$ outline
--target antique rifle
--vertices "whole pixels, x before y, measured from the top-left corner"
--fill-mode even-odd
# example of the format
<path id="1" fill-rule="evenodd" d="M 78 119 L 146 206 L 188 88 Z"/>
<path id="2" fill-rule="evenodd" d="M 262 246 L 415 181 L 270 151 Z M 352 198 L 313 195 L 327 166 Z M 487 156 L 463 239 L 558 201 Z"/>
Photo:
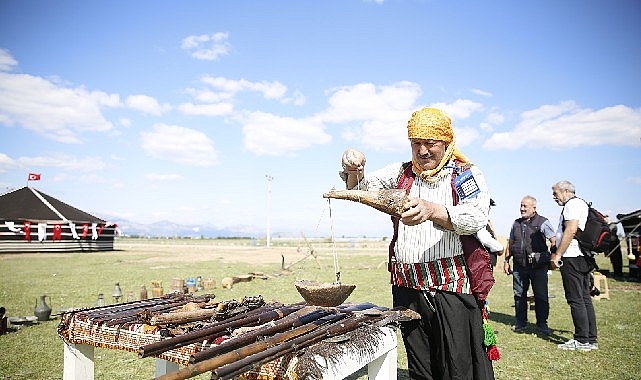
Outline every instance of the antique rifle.
<path id="1" fill-rule="evenodd" d="M 357 314 L 353 317 L 333 323 L 325 327 L 317 329 L 253 355 L 241 359 L 213 370 L 211 378 L 223 380 L 230 379 L 242 373 L 255 369 L 264 364 L 290 353 L 315 344 L 322 340 L 343 335 L 355 330 L 367 323 L 377 327 L 384 326 L 388 324 L 400 321 L 405 321 L 413 319 L 420 319 L 420 315 L 414 311 L 406 308 L 399 308 L 387 309 L 378 313 L 373 312 Z M 385 309 L 376 307 L 375 309 Z"/>
<path id="2" fill-rule="evenodd" d="M 146 345 L 139 348 L 139 357 L 142 358 L 159 354 L 166 351 L 190 344 L 202 341 L 206 338 L 216 337 L 229 330 L 243 326 L 250 326 L 264 323 L 281 318 L 301 308 L 303 306 L 293 306 L 289 307 L 285 306 L 260 313 L 253 313 L 249 315 L 240 315 L 220 322 L 209 327 L 194 331 Z"/>
<path id="3" fill-rule="evenodd" d="M 344 334 L 354 330 L 361 326 L 363 322 L 371 318 L 366 315 L 355 315 L 349 318 L 344 319 L 316 329 L 292 339 L 269 348 L 252 355 L 240 359 L 220 367 L 212 371 L 212 379 L 229 379 L 237 375 L 256 368 L 261 365 L 292 352 L 314 344 L 324 339 Z"/>
<path id="4" fill-rule="evenodd" d="M 190 360 L 191 364 L 195 363 L 223 354 L 239 347 L 245 346 L 255 342 L 261 337 L 270 336 L 280 332 L 306 324 L 326 316 L 331 313 L 329 310 L 310 306 L 301 309 L 281 319 L 273 324 L 258 328 L 225 341 L 218 345 L 191 355 Z"/>
<path id="5" fill-rule="evenodd" d="M 155 380 L 183 380 L 237 361 L 246 357 L 265 351 L 270 347 L 305 334 L 316 329 L 328 323 L 343 319 L 348 315 L 340 313 L 338 314 L 331 314 L 322 318 L 288 331 L 277 334 L 263 341 L 260 341 L 218 356 L 190 365 L 175 372 L 169 373 L 156 378 Z"/>

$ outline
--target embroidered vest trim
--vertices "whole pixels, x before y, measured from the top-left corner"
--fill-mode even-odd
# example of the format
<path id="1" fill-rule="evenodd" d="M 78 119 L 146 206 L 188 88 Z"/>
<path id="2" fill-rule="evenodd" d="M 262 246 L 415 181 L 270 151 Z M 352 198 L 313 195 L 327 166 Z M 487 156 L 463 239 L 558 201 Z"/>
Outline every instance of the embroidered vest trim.
<path id="1" fill-rule="evenodd" d="M 394 232 L 389 248 L 389 258 L 388 269 L 391 275 L 391 284 L 421 290 L 428 290 L 432 291 L 437 290 L 449 291 L 464 294 L 470 294 L 471 290 L 464 257 L 463 255 L 447 258 L 438 259 L 434 261 L 415 263 L 400 263 L 395 260 L 394 248 L 398 235 L 398 228 L 399 218 L 392 217 Z M 399 175 L 397 188 L 404 189 L 408 192 L 414 181 L 415 175 L 412 169 L 411 162 L 403 164 Z"/>
<path id="2" fill-rule="evenodd" d="M 394 261 L 391 264 L 391 283 L 394 285 L 421 290 L 440 290 L 466 294 L 470 294 L 470 286 L 466 271 L 465 261 L 462 255 L 449 258 L 444 258 L 429 262 L 415 263 L 401 263 Z"/>

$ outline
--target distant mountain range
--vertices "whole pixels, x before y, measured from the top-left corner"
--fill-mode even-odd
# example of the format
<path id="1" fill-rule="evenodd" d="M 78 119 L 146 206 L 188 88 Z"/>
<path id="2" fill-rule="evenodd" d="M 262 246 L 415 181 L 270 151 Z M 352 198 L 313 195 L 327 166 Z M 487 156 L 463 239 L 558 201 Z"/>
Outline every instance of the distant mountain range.
<path id="1" fill-rule="evenodd" d="M 125 220 L 110 220 L 110 222 L 117 224 L 118 229 L 123 236 L 152 237 L 172 237 L 195 238 L 208 238 L 231 237 L 257 238 L 264 237 L 266 232 L 254 226 L 234 226 L 226 228 L 218 228 L 213 226 L 199 225 L 184 225 L 175 223 L 168 221 L 161 221 L 150 224 L 143 224 Z"/>

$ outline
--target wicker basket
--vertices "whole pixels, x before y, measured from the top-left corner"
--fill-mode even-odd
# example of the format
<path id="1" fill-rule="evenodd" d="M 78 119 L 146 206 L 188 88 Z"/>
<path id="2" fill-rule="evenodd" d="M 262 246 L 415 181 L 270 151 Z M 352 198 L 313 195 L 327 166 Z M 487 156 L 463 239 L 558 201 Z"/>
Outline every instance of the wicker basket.
<path id="1" fill-rule="evenodd" d="M 310 305 L 318 306 L 333 307 L 340 305 L 345 301 L 356 287 L 354 284 L 328 283 L 319 283 L 314 281 L 304 280 L 300 280 L 295 282 L 296 289 L 307 303 Z"/>

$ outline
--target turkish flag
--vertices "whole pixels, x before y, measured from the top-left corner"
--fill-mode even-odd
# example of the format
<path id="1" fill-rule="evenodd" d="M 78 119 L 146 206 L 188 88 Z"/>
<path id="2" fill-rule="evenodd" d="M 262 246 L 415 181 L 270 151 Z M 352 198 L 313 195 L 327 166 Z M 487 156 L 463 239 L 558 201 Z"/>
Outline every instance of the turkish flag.
<path id="1" fill-rule="evenodd" d="M 33 181 L 40 180 L 41 176 L 41 174 L 39 173 L 29 173 L 28 176 L 28 181 Z"/>

